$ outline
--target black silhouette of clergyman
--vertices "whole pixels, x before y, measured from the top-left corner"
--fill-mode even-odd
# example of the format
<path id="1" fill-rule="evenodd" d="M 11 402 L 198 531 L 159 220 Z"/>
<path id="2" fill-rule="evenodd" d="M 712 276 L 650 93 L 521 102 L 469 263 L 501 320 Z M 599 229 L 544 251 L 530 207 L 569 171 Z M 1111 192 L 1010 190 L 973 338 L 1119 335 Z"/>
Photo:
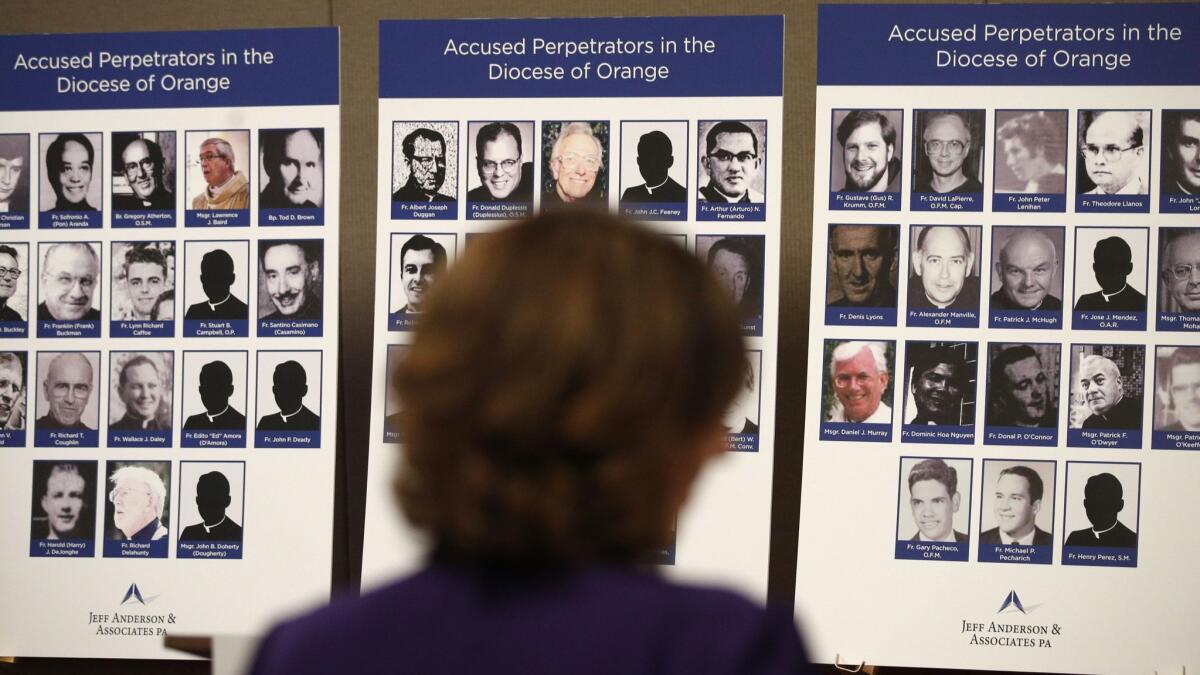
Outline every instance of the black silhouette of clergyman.
<path id="1" fill-rule="evenodd" d="M 1102 290 L 1081 296 L 1074 307 L 1074 311 L 1113 311 L 1146 312 L 1146 296 L 1128 285 L 1127 278 L 1133 269 L 1131 248 L 1124 239 L 1115 236 L 1100 240 L 1095 247 L 1092 267 L 1097 281 Z"/>
<path id="2" fill-rule="evenodd" d="M 1116 477 L 1109 473 L 1100 473 L 1089 478 L 1086 483 L 1084 505 L 1087 517 L 1093 527 L 1070 532 L 1064 545 L 1071 546 L 1134 548 L 1137 544 L 1137 534 L 1118 520 L 1118 515 L 1124 506 L 1122 485 Z"/>
<path id="3" fill-rule="evenodd" d="M 184 430 L 245 430 L 247 418 L 228 403 L 234 391 L 233 374 L 227 363 L 218 360 L 205 364 L 201 369 L 199 377 L 199 392 L 201 400 L 205 407 L 205 411 L 188 417 L 184 425 Z"/>
<path id="4" fill-rule="evenodd" d="M 320 427 L 320 417 L 303 405 L 303 398 L 308 392 L 306 373 L 303 367 L 296 361 L 290 360 L 276 365 L 273 375 L 273 386 L 272 390 L 279 412 L 261 417 L 256 430 L 265 431 L 284 431 L 288 430 L 317 431 Z"/>
<path id="5" fill-rule="evenodd" d="M 234 263 L 230 254 L 220 248 L 207 252 L 202 258 L 200 279 L 207 300 L 189 306 L 184 317 L 187 320 L 231 320 L 248 318 L 248 306 L 231 294 L 230 289 L 235 280 Z"/>
<path id="6" fill-rule="evenodd" d="M 642 135 L 639 140 L 637 162 L 645 183 L 628 188 L 622 193 L 621 201 L 635 203 L 677 203 L 686 201 L 686 189 L 668 175 L 668 171 L 673 165 L 674 161 L 672 144 L 668 136 L 661 131 L 655 130 Z"/>
<path id="7" fill-rule="evenodd" d="M 179 537 L 180 541 L 188 540 L 209 541 L 242 541 L 242 527 L 228 517 L 225 510 L 231 505 L 230 486 L 228 479 L 221 472 L 213 471 L 200 475 L 196 487 L 196 503 L 202 522 L 186 526 Z"/>

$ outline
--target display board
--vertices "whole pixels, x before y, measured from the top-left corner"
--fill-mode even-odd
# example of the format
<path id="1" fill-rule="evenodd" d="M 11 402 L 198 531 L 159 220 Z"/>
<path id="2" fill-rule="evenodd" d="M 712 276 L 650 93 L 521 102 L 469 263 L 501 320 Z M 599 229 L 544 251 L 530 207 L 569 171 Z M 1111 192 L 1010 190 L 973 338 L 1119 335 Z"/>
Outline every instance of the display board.
<path id="1" fill-rule="evenodd" d="M 337 29 L 10 36 L 0 38 L 0 309 L 0 475 L 6 484 L 0 502 L 0 561 L 5 599 L 0 609 L 0 655 L 69 657 L 179 658 L 162 646 L 165 634 L 256 633 L 285 611 L 327 599 L 329 590 L 336 416 L 339 104 Z"/>
<path id="2" fill-rule="evenodd" d="M 814 170 L 813 260 L 804 462 L 796 597 L 815 660 L 928 667 L 1065 672 L 1128 673 L 1200 665 L 1191 617 L 1200 592 L 1192 562 L 1200 553 L 1200 538 L 1185 535 L 1195 511 L 1187 498 L 1200 466 L 1200 121 L 1195 53 L 1200 44 L 1200 5 L 821 6 Z"/>
<path id="3" fill-rule="evenodd" d="M 749 377 L 728 419 L 728 452 L 703 475 L 686 510 L 679 515 L 674 545 L 654 555 L 672 577 L 727 583 L 763 600 L 766 593 L 774 432 L 782 128 L 782 17 L 752 17 L 419 21 L 381 22 L 374 376 L 363 574 L 365 588 L 418 566 L 425 547 L 396 511 L 390 484 L 404 446 L 398 404 L 388 392 L 387 380 L 411 340 L 427 292 L 473 241 L 504 223 L 547 208 L 606 208 L 635 218 L 707 261 L 742 308 Z"/>

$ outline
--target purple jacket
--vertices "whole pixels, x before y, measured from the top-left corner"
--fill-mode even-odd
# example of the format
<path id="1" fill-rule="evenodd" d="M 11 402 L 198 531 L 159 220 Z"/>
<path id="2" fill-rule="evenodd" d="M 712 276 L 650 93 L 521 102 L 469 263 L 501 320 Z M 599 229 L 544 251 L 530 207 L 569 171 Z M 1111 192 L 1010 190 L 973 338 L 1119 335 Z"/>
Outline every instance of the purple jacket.
<path id="1" fill-rule="evenodd" d="M 436 563 L 413 576 L 362 597 L 343 600 L 275 628 L 262 643 L 252 671 L 254 675 L 297 675 L 348 672 L 369 674 L 464 675 L 507 673 L 526 675 L 611 675 L 800 674 L 809 672 L 805 652 L 790 614 L 765 610 L 730 592 L 669 584 L 658 577 L 629 569 L 598 567 L 535 579 L 497 573 L 481 573 Z"/>

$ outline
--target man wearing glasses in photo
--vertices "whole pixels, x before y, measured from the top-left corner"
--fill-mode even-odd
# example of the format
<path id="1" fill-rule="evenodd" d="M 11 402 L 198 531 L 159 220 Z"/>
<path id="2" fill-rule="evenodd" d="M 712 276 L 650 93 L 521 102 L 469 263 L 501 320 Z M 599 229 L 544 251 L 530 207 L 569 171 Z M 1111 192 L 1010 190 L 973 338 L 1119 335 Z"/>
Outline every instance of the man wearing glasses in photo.
<path id="1" fill-rule="evenodd" d="M 96 251 L 87 243 L 64 243 L 50 245 L 46 250 L 42 265 L 42 300 L 37 311 L 39 321 L 98 321 L 101 317 L 100 311 L 93 307 L 93 296 L 96 290 L 100 264 Z"/>
<path id="2" fill-rule="evenodd" d="M 1084 159 L 1087 175 L 1095 187 L 1084 194 L 1093 195 L 1142 195 L 1149 192 L 1139 169 L 1144 157 L 1144 132 L 1133 111 L 1083 111 L 1081 120 L 1080 151 Z"/>
<path id="3" fill-rule="evenodd" d="M 402 187 L 393 193 L 391 200 L 401 202 L 454 202 L 455 198 L 439 192 L 446 177 L 446 143 L 442 133 L 426 128 L 417 128 L 408 134 L 402 141 L 403 160 L 408 169 L 408 180 Z"/>
<path id="4" fill-rule="evenodd" d="M 913 192 L 947 194 L 982 193 L 982 185 L 980 181 L 964 172 L 964 165 L 973 148 L 970 127 L 961 112 L 939 112 L 929 116 L 922 134 L 922 146 L 930 169 L 928 174 L 919 167 Z"/>
<path id="5" fill-rule="evenodd" d="M 244 173 L 236 169 L 234 152 L 231 144 L 223 138 L 213 137 L 201 142 L 199 159 L 202 172 L 207 187 L 192 200 L 192 209 L 199 210 L 211 209 L 222 210 L 234 210 L 249 208 L 249 181 Z"/>
<path id="6" fill-rule="evenodd" d="M 709 178 L 707 184 L 699 188 L 699 199 L 721 203 L 764 203 L 764 195 L 751 187 L 760 167 L 759 141 L 752 129 L 741 121 L 722 121 L 710 128 L 706 135 L 706 151 L 700 162 Z"/>
<path id="7" fill-rule="evenodd" d="M 542 206 L 580 202 L 593 202 L 602 200 L 605 195 L 604 182 L 596 180 L 604 166 L 602 142 L 596 136 L 591 124 L 584 122 L 573 122 L 564 125 L 553 145 L 550 167 L 555 183 L 552 190 L 544 192 L 542 196 Z"/>
<path id="8" fill-rule="evenodd" d="M 1160 311 L 1200 313 L 1200 229 L 1189 229 L 1182 231 L 1168 242 L 1162 256 L 1162 263 L 1161 275 L 1163 286 L 1169 296 L 1169 301 Z"/>
<path id="9" fill-rule="evenodd" d="M 22 273 L 18 253 L 15 247 L 0 243 L 0 322 L 24 322 L 24 318 L 18 309 L 8 305 L 9 300 L 16 293 L 18 281 Z"/>
<path id="10" fill-rule="evenodd" d="M 481 185 L 469 191 L 467 197 L 469 202 L 531 202 L 533 190 L 533 162 L 522 162 L 522 137 L 519 128 L 511 122 L 491 122 L 481 127 L 476 136 L 476 166 Z"/>
<path id="11" fill-rule="evenodd" d="M 175 206 L 174 194 L 163 184 L 164 157 L 160 146 L 153 141 L 138 138 L 129 142 L 121 152 L 119 164 L 133 194 L 129 195 L 113 195 L 114 210 L 173 210 Z"/>

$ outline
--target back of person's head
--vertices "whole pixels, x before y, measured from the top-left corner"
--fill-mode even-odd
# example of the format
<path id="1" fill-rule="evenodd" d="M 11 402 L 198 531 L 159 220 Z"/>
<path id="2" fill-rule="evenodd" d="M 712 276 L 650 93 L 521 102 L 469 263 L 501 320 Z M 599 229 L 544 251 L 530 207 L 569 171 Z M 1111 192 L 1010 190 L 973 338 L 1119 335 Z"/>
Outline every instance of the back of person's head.
<path id="1" fill-rule="evenodd" d="M 602 213 L 565 212 L 545 214 L 481 238 L 433 290 L 427 311 L 394 380 L 402 402 L 407 442 L 395 485 L 407 519 L 430 534 L 436 553 L 453 560 L 499 566 L 548 567 L 595 562 L 630 562 L 667 543 L 679 505 L 703 460 L 724 444 L 720 420 L 742 381 L 745 363 L 736 310 L 699 261 L 663 236 Z"/>

